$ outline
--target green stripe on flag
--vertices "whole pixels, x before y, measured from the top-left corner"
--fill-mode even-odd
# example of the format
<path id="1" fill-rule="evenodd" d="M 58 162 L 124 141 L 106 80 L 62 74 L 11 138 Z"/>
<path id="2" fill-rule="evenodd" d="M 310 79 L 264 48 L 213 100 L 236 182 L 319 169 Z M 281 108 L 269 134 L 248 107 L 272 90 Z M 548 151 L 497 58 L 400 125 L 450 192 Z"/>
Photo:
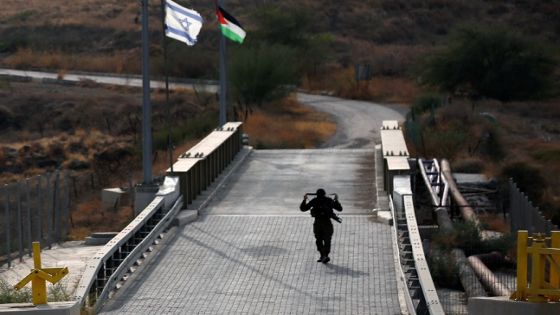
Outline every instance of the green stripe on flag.
<path id="1" fill-rule="evenodd" d="M 225 25 L 220 25 L 221 30 L 223 35 L 229 39 L 236 42 L 241 43 L 243 43 L 244 37 L 237 33 L 232 30 L 232 29 Z"/>

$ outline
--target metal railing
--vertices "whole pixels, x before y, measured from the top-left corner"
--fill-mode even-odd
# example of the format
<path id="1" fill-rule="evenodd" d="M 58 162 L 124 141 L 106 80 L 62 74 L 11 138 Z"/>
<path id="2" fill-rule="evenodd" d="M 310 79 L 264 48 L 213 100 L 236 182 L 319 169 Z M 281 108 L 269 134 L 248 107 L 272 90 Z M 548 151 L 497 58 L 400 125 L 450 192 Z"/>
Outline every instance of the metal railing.
<path id="1" fill-rule="evenodd" d="M 98 252 L 89 262 L 78 286 L 75 298 L 77 303 L 72 307 L 78 307 L 83 310 L 92 309 L 95 313 L 100 309 L 116 286 L 137 260 L 142 255 L 150 248 L 161 234 L 169 225 L 177 213 L 209 186 L 212 182 L 229 164 L 242 147 L 241 131 L 242 123 L 228 123 L 217 129 L 188 151 L 184 153 L 168 172 L 169 175 L 178 177 L 175 181 L 176 190 L 157 194 L 153 201 L 124 229 Z"/>
<path id="2" fill-rule="evenodd" d="M 135 263 L 137 259 L 153 245 L 156 240 L 168 225 L 183 205 L 182 197 L 178 198 L 169 210 L 164 207 L 166 196 L 156 196 L 152 202 L 126 227 L 89 260 L 76 292 L 75 298 L 79 307 L 83 309 L 92 309 L 95 313 L 99 310 L 117 284 Z"/>
<path id="3" fill-rule="evenodd" d="M 385 188 L 389 194 L 390 206 L 394 220 L 393 232 L 397 243 L 396 248 L 398 252 L 398 266 L 397 274 L 401 277 L 406 288 L 405 293 L 405 299 L 409 313 L 414 314 L 445 314 L 439 300 L 436 289 L 427 264 L 417 223 L 413 201 L 413 197 L 410 185 L 411 181 L 410 166 L 408 160 L 408 153 L 402 132 L 396 121 L 384 121 L 381 132 L 384 166 Z"/>

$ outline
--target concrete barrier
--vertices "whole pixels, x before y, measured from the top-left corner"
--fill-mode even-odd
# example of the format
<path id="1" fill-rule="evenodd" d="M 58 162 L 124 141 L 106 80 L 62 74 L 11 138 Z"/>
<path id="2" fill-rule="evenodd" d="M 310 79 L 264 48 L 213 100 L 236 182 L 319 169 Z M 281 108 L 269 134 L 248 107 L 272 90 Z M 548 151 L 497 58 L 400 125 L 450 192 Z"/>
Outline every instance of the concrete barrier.
<path id="1" fill-rule="evenodd" d="M 468 314 L 477 315 L 545 315 L 560 314 L 560 302 L 552 303 L 535 303 L 519 301 L 513 301 L 508 298 L 510 297 L 477 297 L 475 298 L 470 298 L 468 304 Z"/>

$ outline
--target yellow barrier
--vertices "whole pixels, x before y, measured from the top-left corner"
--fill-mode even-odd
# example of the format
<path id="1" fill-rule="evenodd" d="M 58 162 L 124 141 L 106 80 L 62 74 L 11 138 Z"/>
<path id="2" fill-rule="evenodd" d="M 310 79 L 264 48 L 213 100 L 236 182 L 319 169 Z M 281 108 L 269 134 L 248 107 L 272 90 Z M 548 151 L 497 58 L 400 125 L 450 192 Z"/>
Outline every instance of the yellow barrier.
<path id="1" fill-rule="evenodd" d="M 32 242 L 33 249 L 34 269 L 31 270 L 30 274 L 23 279 L 14 286 L 16 290 L 23 288 L 27 283 L 32 282 L 32 301 L 34 305 L 47 304 L 47 293 L 46 280 L 54 284 L 61 280 L 68 272 L 67 267 L 59 268 L 42 268 L 41 264 L 40 247 L 39 242 Z"/>
<path id="2" fill-rule="evenodd" d="M 543 234 L 539 233 L 534 234 L 532 238 L 528 236 L 528 231 L 521 229 L 518 233 L 517 256 L 517 289 L 509 299 L 520 301 L 539 302 L 556 302 L 560 301 L 560 231 L 555 231 L 551 232 L 551 237 L 547 237 Z M 528 285 L 528 256 L 531 256 L 531 280 Z M 533 243 L 528 247 L 530 239 Z"/>

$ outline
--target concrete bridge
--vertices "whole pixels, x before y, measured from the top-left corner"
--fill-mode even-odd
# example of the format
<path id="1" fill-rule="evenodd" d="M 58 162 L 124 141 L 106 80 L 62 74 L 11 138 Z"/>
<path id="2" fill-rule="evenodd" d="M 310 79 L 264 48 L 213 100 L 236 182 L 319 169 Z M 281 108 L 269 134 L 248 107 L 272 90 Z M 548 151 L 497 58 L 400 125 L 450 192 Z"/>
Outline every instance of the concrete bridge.
<path id="1" fill-rule="evenodd" d="M 185 226 L 172 228 L 145 261 L 110 299 L 104 303 L 114 284 L 128 267 L 116 265 L 115 261 L 135 260 L 142 248 L 147 248 L 160 224 L 150 224 L 151 217 L 137 218 L 127 233 L 136 233 L 128 239 L 114 240 L 92 259 L 96 262 L 87 266 L 84 277 L 91 280 L 82 282 L 78 288 L 77 304 L 68 303 L 72 310 L 94 305 L 101 313 L 116 314 L 396 314 L 408 313 L 406 297 L 411 295 L 402 285 L 403 276 L 399 264 L 399 254 L 392 228 L 373 219 L 372 210 L 379 207 L 388 209 L 389 204 L 383 188 L 381 151 L 375 147 L 381 142 L 380 130 L 384 120 L 403 120 L 404 108 L 300 93 L 298 97 L 300 102 L 330 114 L 337 123 L 337 133 L 318 150 L 243 150 L 215 186 L 191 202 L 187 199 L 183 208 L 198 209 L 198 220 Z M 343 224 L 335 224 L 331 262 L 327 264 L 318 263 L 310 215 L 299 211 L 299 205 L 305 192 L 313 192 L 320 187 L 331 193 L 337 193 L 344 208 L 342 214 Z M 112 84 L 132 84 L 126 77 L 124 83 L 119 83 L 121 78 L 81 74 L 66 80 L 90 80 Z M 43 73 L 14 73 L 10 70 L 6 75 L 46 79 Z M 143 235 L 147 238 L 137 243 L 137 235 Z M 154 210 L 148 215 L 163 217 Z M 177 87 L 188 88 L 188 84 L 178 83 Z M 141 224 L 154 230 L 146 230 Z"/>
<path id="2" fill-rule="evenodd" d="M 302 101 L 321 110 L 330 111 L 339 122 L 339 128 L 329 147 L 315 150 L 252 150 L 238 165 L 217 189 L 215 195 L 201 212 L 198 220 L 179 229 L 161 245 L 151 260 L 136 273 L 102 309 L 103 314 L 161 314 L 165 313 L 196 314 L 401 314 L 395 267 L 395 259 L 390 226 L 371 220 L 371 210 L 377 207 L 376 197 L 375 142 L 379 142 L 379 131 L 382 119 L 401 119 L 401 114 L 388 108 L 368 103 L 347 101 L 322 96 L 300 95 Z M 312 192 L 320 187 L 339 194 L 343 208 L 341 225 L 336 224 L 333 239 L 332 261 L 328 264 L 317 263 L 318 254 L 315 248 L 312 227 L 313 220 L 308 213 L 301 213 L 298 208 L 304 192 Z M 345 120 L 350 115 L 359 118 Z"/>

